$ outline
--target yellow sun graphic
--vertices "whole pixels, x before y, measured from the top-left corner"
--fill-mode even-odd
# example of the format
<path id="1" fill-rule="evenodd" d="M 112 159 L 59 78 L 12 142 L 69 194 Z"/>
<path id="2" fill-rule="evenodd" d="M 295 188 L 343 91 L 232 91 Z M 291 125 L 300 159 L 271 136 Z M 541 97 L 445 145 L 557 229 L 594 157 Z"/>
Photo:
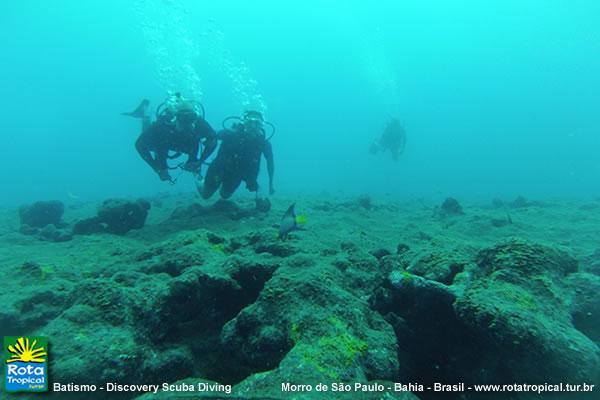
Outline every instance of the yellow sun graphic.
<path id="1" fill-rule="evenodd" d="M 31 345 L 29 339 L 25 339 L 22 337 L 17 339 L 15 346 L 9 345 L 8 347 L 8 351 L 13 354 L 10 359 L 7 360 L 7 363 L 15 362 L 19 361 L 24 362 L 28 362 L 41 363 L 45 362 L 45 358 L 42 357 L 47 355 L 43 348 L 35 348 L 37 341 L 35 339 Z"/>

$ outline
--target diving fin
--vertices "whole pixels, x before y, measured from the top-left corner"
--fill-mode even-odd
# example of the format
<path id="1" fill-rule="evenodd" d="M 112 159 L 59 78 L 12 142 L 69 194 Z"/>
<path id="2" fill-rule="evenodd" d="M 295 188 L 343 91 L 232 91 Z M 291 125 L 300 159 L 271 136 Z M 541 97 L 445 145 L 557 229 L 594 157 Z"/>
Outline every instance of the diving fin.
<path id="1" fill-rule="evenodd" d="M 135 118 L 146 118 L 147 116 L 146 112 L 148 108 L 150 103 L 148 99 L 143 99 L 136 109 L 134 111 L 130 112 L 125 112 L 121 113 L 121 115 L 128 116 Z"/>

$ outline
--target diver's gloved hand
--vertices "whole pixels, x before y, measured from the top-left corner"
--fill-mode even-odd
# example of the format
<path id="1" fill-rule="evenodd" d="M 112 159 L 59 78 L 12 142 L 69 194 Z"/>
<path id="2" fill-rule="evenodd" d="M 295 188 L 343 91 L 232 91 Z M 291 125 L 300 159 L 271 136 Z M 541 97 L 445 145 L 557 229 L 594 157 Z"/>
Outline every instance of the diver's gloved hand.
<path id="1" fill-rule="evenodd" d="M 168 170 L 164 169 L 162 170 L 158 170 L 157 173 L 161 181 L 171 181 L 171 178 L 168 172 Z"/>
<path id="2" fill-rule="evenodd" d="M 183 165 L 183 169 L 187 171 L 200 173 L 199 172 L 202 164 L 199 160 L 189 160 Z"/>

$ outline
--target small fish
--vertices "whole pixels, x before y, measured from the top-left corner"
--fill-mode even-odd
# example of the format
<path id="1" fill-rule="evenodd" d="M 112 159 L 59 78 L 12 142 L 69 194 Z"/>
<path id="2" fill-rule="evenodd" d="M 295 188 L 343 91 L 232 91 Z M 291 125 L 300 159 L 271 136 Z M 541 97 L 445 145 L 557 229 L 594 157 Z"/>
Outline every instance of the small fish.
<path id="1" fill-rule="evenodd" d="M 142 101 L 134 111 L 130 112 L 125 112 L 121 113 L 121 115 L 128 116 L 135 118 L 145 118 L 146 116 L 146 112 L 150 102 L 146 99 L 143 99 Z"/>
<path id="2" fill-rule="evenodd" d="M 300 216 L 296 216 L 294 208 L 296 204 L 291 204 L 283 216 L 280 223 L 279 228 L 278 238 L 282 240 L 286 240 L 290 232 L 297 230 L 303 230 L 302 226 L 306 221 L 306 217 L 302 215 Z"/>

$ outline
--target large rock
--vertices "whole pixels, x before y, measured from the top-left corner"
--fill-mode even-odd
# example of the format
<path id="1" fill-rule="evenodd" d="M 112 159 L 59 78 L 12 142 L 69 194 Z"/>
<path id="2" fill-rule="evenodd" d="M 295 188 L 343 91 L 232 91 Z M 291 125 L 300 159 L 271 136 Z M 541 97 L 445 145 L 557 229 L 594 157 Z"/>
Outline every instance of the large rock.
<path id="1" fill-rule="evenodd" d="M 600 248 L 598 248 L 589 256 L 584 258 L 583 263 L 583 269 L 587 272 L 600 276 Z"/>
<path id="2" fill-rule="evenodd" d="M 455 198 L 449 197 L 444 200 L 444 201 L 441 206 L 441 213 L 443 216 L 446 215 L 460 215 L 464 214 L 462 207 L 459 202 Z"/>
<path id="3" fill-rule="evenodd" d="M 478 259 L 478 269 L 474 271 L 471 284 L 454 304 L 456 313 L 476 342 L 485 344 L 480 351 L 481 360 L 495 360 L 495 366 L 482 366 L 498 382 L 512 382 L 519 381 L 531 383 L 558 382 L 596 382 L 600 377 L 600 350 L 597 345 L 574 326 L 571 318 L 570 291 L 564 282 L 566 278 L 577 270 L 577 262 L 565 253 L 548 247 L 521 240 L 511 240 L 480 252 Z"/>
<path id="4" fill-rule="evenodd" d="M 87 235 L 97 233 L 106 232 L 106 224 L 104 224 L 100 218 L 96 216 L 96 217 L 89 218 L 77 221 L 73 227 L 72 233 L 75 235 Z"/>
<path id="5" fill-rule="evenodd" d="M 84 279 L 70 292 L 68 304 L 63 303 L 61 312 L 46 325 L 39 329 L 39 333 L 52 338 L 53 376 L 58 381 L 86 384 L 119 381 L 134 383 L 173 381 L 194 374 L 193 354 L 186 344 L 172 341 L 165 343 L 151 343 L 141 334 L 143 326 L 136 325 L 145 305 L 152 305 L 154 297 L 162 295 L 161 289 L 168 276 L 147 276 L 137 273 L 129 272 L 127 277 L 122 274 L 114 279 L 104 278 Z M 101 396 L 89 393 L 75 394 L 71 397 L 75 399 L 84 399 L 101 398 Z"/>
<path id="6" fill-rule="evenodd" d="M 68 241 L 72 239 L 72 235 L 70 231 L 63 229 L 59 229 L 53 224 L 49 224 L 40 230 L 38 236 L 39 239 L 54 242 L 63 242 Z"/>
<path id="7" fill-rule="evenodd" d="M 71 282 L 57 277 L 54 267 L 48 264 L 41 265 L 32 261 L 26 261 L 11 274 L 11 284 L 21 289 L 6 291 L 0 295 L 0 303 L 3 307 L 0 311 L 0 336 L 19 335 L 23 332 L 33 332 L 57 317 L 67 308 L 71 305 L 70 295 L 72 286 Z"/>
<path id="8" fill-rule="evenodd" d="M 50 322 L 40 333 L 52 338 L 52 351 L 53 361 L 50 367 L 53 379 L 60 382 L 70 382 L 78 384 L 87 384 L 104 385 L 108 382 L 127 382 L 128 384 L 170 381 L 193 374 L 194 367 L 190 351 L 184 346 L 172 344 L 166 348 L 158 346 L 151 346 L 137 340 L 132 329 L 127 325 L 107 326 L 97 316 L 93 307 L 82 305 L 77 305 L 67 310 L 61 317 Z M 107 397 L 105 393 L 73 393 L 69 398 L 80 399 L 99 399 Z"/>
<path id="9" fill-rule="evenodd" d="M 268 370 L 279 367 L 272 377 L 275 381 L 278 376 L 295 376 L 294 381 L 310 383 L 341 380 L 365 382 L 374 379 L 393 379 L 398 372 L 397 348 L 393 330 L 381 317 L 371 312 L 367 304 L 354 295 L 354 290 L 341 286 L 343 273 L 332 266 L 319 265 L 296 267 L 298 260 L 290 260 L 289 268 L 278 270 L 267 284 L 256 302 L 247 307 L 224 326 L 220 339 L 238 360 L 235 364 L 251 373 Z"/>
<path id="10" fill-rule="evenodd" d="M 73 234 L 80 234 L 84 235 L 89 234 L 105 232 L 122 235 L 134 229 L 140 229 L 144 226 L 149 210 L 151 206 L 149 202 L 143 199 L 139 199 L 135 201 L 131 201 L 119 199 L 109 199 L 104 201 L 97 213 L 97 216 L 81 220 L 76 223 L 73 228 Z"/>
<path id="11" fill-rule="evenodd" d="M 138 304 L 134 312 L 138 336 L 143 340 L 158 344 L 173 343 L 186 343 L 195 355 L 194 360 L 197 371 L 203 373 L 204 377 L 211 379 L 239 380 L 246 376 L 245 370 L 235 364 L 237 358 L 231 355 L 232 349 L 221 344 L 219 339 L 222 328 L 244 308 L 256 300 L 266 281 L 270 278 L 277 266 L 273 264 L 251 262 L 232 256 L 223 265 L 195 266 L 188 268 L 180 275 L 173 278 L 164 273 L 153 275 L 165 283 L 154 289 L 153 296 Z"/>
<path id="12" fill-rule="evenodd" d="M 567 280 L 568 285 L 573 288 L 573 294 L 571 306 L 571 315 L 574 326 L 599 345 L 600 345 L 600 276 L 584 273 L 571 274 Z"/>
<path id="13" fill-rule="evenodd" d="M 393 268 L 388 280 L 376 290 L 370 301 L 373 308 L 381 312 L 394 327 L 398 342 L 401 366 L 400 380 L 426 382 L 506 383 L 523 382 L 532 383 L 585 382 L 593 384 L 600 383 L 600 350 L 597 344 L 599 335 L 598 326 L 600 282 L 595 275 L 578 273 L 577 261 L 565 253 L 549 247 L 514 239 L 480 251 L 472 262 L 463 257 L 439 254 L 435 257 L 420 258 L 417 263 L 407 262 L 406 257 L 390 256 L 383 257 L 381 264 L 385 269 Z M 464 270 L 456 275 L 450 287 L 426 277 L 439 280 L 436 260 L 454 259 L 463 260 Z M 417 272 L 425 277 L 414 275 L 411 271 Z"/>
<path id="14" fill-rule="evenodd" d="M 20 228 L 19 232 L 25 235 L 29 235 L 37 237 L 40 240 L 54 242 L 63 242 L 68 241 L 72 239 L 72 235 L 71 231 L 63 228 L 59 228 L 53 224 L 46 225 L 42 228 L 33 227 L 24 223 Z"/>
<path id="15" fill-rule="evenodd" d="M 414 254 L 407 269 L 407 271 L 413 274 L 448 285 L 452 284 L 455 276 L 464 270 L 469 261 L 466 255 L 457 252 L 451 253 L 433 250 L 435 251 L 420 251 Z M 405 258 L 413 254 L 408 253 Z"/>
<path id="16" fill-rule="evenodd" d="M 133 202 L 131 201 L 116 199 L 109 199 L 104 202 L 98 211 L 98 218 L 107 225 L 107 230 L 109 233 L 124 234 L 133 229 L 139 229 L 143 227 L 149 210 L 151 206 L 148 201 L 141 199 Z"/>
<path id="17" fill-rule="evenodd" d="M 42 228 L 47 225 L 52 224 L 56 226 L 60 226 L 61 219 L 64 212 L 64 206 L 62 202 L 58 201 L 39 201 L 31 205 L 22 206 L 19 210 L 20 221 L 22 225 L 27 225 L 31 227 Z"/>
<path id="18" fill-rule="evenodd" d="M 414 381 L 428 385 L 438 382 L 449 382 L 460 381 L 456 371 L 456 365 L 460 358 L 456 355 L 469 353 L 475 349 L 465 349 L 465 343 L 468 342 L 461 325 L 454 312 L 453 307 L 456 296 L 452 288 L 439 282 L 421 277 L 404 270 L 394 270 L 383 285 L 375 291 L 370 300 L 371 307 L 380 312 L 393 327 L 396 335 L 399 348 L 400 367 L 399 380 L 405 382 Z"/>

